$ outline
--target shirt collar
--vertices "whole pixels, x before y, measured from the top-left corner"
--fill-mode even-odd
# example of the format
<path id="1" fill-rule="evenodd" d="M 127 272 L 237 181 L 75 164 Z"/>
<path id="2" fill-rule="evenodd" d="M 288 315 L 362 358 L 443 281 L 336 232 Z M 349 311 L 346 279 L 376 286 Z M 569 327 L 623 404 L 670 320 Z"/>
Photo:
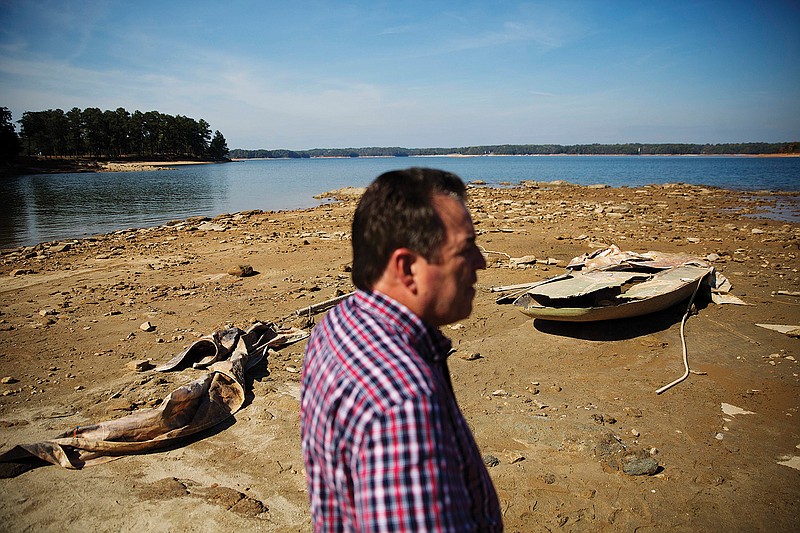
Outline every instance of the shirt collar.
<path id="1" fill-rule="evenodd" d="M 441 333 L 439 329 L 426 323 L 403 304 L 378 291 L 366 291 L 358 289 L 355 294 L 354 298 L 356 305 L 376 309 L 388 320 L 408 334 L 413 341 L 422 342 L 427 349 L 422 355 L 432 362 L 441 362 L 446 360 L 452 348 L 452 341 Z"/>

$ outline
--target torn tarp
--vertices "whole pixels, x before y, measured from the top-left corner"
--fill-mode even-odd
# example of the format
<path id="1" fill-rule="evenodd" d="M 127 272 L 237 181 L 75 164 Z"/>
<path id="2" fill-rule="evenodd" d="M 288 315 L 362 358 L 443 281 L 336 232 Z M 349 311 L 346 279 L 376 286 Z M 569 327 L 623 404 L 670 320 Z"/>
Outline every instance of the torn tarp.
<path id="1" fill-rule="evenodd" d="M 32 444 L 18 445 L 0 455 L 0 463 L 23 463 L 35 458 L 67 468 L 76 469 L 112 460 L 124 455 L 143 453 L 173 445 L 179 440 L 216 426 L 239 410 L 245 399 L 245 373 L 264 358 L 269 348 L 275 348 L 304 339 L 308 334 L 301 330 L 279 330 L 274 324 L 258 322 L 245 331 L 235 328 L 216 332 L 195 342 L 159 370 L 172 370 L 194 362 L 195 368 L 205 368 L 209 371 L 192 382 L 173 391 L 155 408 L 141 410 L 119 419 L 70 429 L 50 440 Z"/>

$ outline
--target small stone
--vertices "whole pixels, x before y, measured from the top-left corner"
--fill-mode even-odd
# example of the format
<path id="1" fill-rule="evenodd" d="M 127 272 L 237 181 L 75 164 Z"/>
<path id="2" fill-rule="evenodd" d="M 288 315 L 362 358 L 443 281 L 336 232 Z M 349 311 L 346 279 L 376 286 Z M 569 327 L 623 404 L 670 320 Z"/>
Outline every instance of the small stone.
<path id="1" fill-rule="evenodd" d="M 13 270 L 8 274 L 12 277 L 20 276 L 22 275 L 33 274 L 34 272 L 33 270 L 29 269 L 19 268 L 21 269 L 15 269 Z"/>
<path id="2" fill-rule="evenodd" d="M 635 476 L 642 475 L 653 475 L 658 471 L 659 465 L 657 461 L 651 457 L 641 458 L 633 457 L 625 460 L 623 464 L 623 472 L 629 475 Z"/>
<path id="3" fill-rule="evenodd" d="M 146 321 L 140 325 L 139 329 L 146 332 L 151 332 L 153 331 L 157 328 L 148 321 Z"/>
<path id="4" fill-rule="evenodd" d="M 491 468 L 492 467 L 498 466 L 500 463 L 499 459 L 495 456 L 490 454 L 486 454 L 484 455 L 483 456 L 483 461 L 486 466 Z"/>
<path id="5" fill-rule="evenodd" d="M 136 372 L 143 372 L 153 368 L 154 366 L 150 360 L 135 360 L 127 363 L 126 366 L 129 369 Z"/>
<path id="6" fill-rule="evenodd" d="M 45 308 L 47 309 L 42 309 L 39 311 L 39 315 L 42 316 L 53 316 L 58 314 L 58 310 L 51 308 Z"/>
<path id="7" fill-rule="evenodd" d="M 611 425 L 615 424 L 617 421 L 613 416 L 600 414 L 595 413 L 591 415 L 591 418 L 598 423 L 602 425 L 608 424 Z"/>
<path id="8" fill-rule="evenodd" d="M 254 275 L 254 271 L 252 265 L 243 264 L 245 265 L 238 265 L 233 267 L 228 270 L 227 274 L 237 277 L 246 277 Z"/>
<path id="9" fill-rule="evenodd" d="M 11 376 L 6 376 L 1 379 L 0 378 L 0 383 L 5 384 L 13 384 L 18 382 L 19 381 L 15 378 Z"/>
<path id="10" fill-rule="evenodd" d="M 509 464 L 513 464 L 526 460 L 525 456 L 518 452 L 514 451 L 510 451 L 505 453 L 507 459 Z"/>
<path id="11" fill-rule="evenodd" d="M 639 431 L 635 429 L 631 429 L 630 432 L 634 437 L 638 437 L 640 436 L 640 432 Z"/>

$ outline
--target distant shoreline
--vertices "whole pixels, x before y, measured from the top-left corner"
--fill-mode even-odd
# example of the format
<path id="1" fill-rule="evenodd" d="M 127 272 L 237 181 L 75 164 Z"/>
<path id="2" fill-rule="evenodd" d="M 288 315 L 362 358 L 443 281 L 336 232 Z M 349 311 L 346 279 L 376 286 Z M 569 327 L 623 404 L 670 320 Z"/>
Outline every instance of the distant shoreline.
<path id="1" fill-rule="evenodd" d="M 660 157 L 705 157 L 714 158 L 731 157 L 754 158 L 793 158 L 800 157 L 800 153 L 752 154 L 627 154 L 479 154 L 465 154 L 454 153 L 450 154 L 439 154 L 396 156 L 387 155 L 373 156 L 366 155 L 357 157 L 343 156 L 314 156 L 301 158 L 283 157 L 230 158 L 232 162 L 307 159 L 400 159 L 423 158 L 470 158 L 493 157 Z"/>

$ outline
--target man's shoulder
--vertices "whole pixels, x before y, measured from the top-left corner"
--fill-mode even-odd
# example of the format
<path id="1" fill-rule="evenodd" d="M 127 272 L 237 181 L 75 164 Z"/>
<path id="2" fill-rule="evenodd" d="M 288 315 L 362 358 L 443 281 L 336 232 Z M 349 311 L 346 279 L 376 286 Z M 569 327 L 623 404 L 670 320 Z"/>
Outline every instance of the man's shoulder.
<path id="1" fill-rule="evenodd" d="M 332 309 L 315 328 L 309 343 L 307 358 L 314 360 L 322 359 L 327 372 L 335 372 L 340 386 L 360 391 L 378 401 L 398 402 L 430 391 L 430 366 L 421 355 L 414 339 L 407 328 L 390 313 L 384 313 L 379 306 L 364 305 L 365 300 L 352 296 Z"/>

